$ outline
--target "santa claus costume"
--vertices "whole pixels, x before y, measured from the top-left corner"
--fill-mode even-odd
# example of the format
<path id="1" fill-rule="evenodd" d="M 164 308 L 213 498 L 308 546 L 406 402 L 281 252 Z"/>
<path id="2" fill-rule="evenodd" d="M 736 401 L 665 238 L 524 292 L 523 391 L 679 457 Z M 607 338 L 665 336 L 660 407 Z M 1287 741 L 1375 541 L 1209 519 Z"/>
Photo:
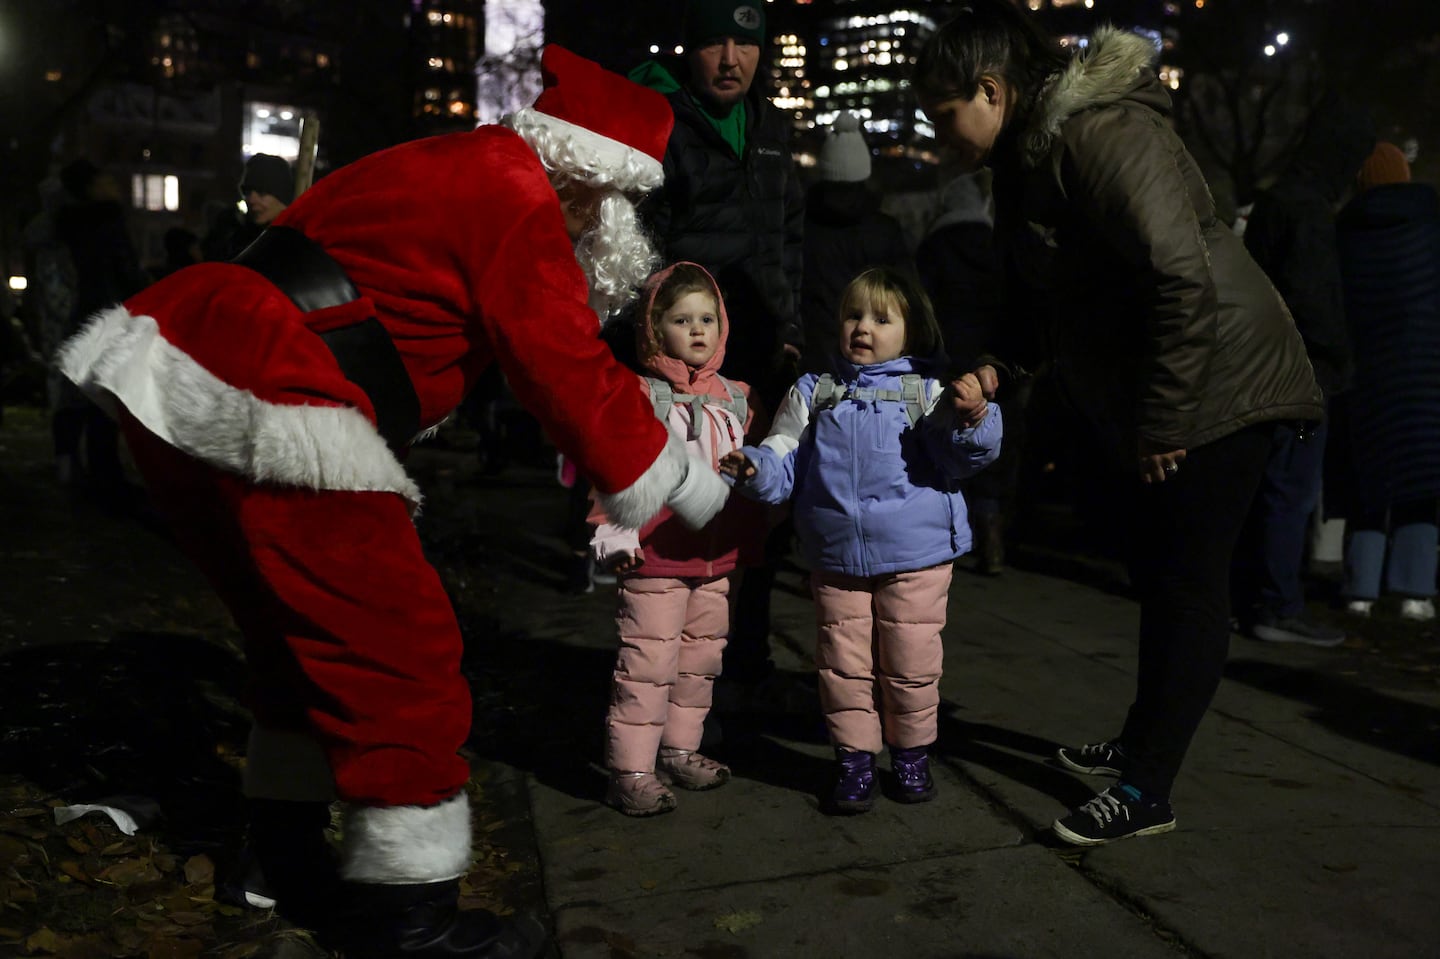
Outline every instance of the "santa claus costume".
<path id="1" fill-rule="evenodd" d="M 596 309 L 626 295 L 652 264 L 623 194 L 656 188 L 672 119 L 665 99 L 553 45 L 542 56 L 544 90 L 534 105 L 497 126 L 402 144 L 334 171 L 297 199 L 237 262 L 190 266 L 97 317 L 62 351 L 62 372 L 115 411 L 156 503 L 229 606 L 245 637 L 255 720 L 245 778 L 257 853 L 283 909 L 329 936 L 351 956 L 520 956 L 540 948 L 532 934 L 484 914 L 454 912 L 456 891 L 471 855 L 462 745 L 471 721 L 470 693 L 460 673 L 461 635 L 438 576 L 425 559 L 410 515 L 422 498 L 396 455 L 455 408 L 489 363 L 498 363 L 518 398 L 594 483 L 610 516 L 637 527 L 665 504 L 699 527 L 724 503 L 725 485 L 671 442 L 635 382 L 598 337 Z M 332 797 L 345 804 L 339 883 L 327 881 L 321 830 Z"/>

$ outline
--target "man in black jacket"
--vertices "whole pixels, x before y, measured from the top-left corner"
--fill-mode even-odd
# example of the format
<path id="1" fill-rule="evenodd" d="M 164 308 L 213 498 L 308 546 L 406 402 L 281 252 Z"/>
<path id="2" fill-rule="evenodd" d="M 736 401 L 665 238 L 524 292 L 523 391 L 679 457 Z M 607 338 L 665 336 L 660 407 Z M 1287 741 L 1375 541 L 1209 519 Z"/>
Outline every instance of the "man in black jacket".
<path id="1" fill-rule="evenodd" d="M 685 17 L 685 56 L 647 62 L 631 72 L 631 79 L 658 90 L 670 100 L 676 121 L 664 159 L 665 183 L 639 210 L 667 261 L 696 261 L 717 277 L 733 324 L 723 373 L 757 387 L 770 402 L 790 385 L 785 357 L 798 358 L 804 344 L 799 312 L 804 200 L 790 154 L 788 120 L 770 104 L 755 82 L 764 42 L 764 5 L 756 0 L 689 0 Z"/>
<path id="2" fill-rule="evenodd" d="M 664 159 L 665 183 L 638 209 L 667 263 L 686 259 L 700 264 L 717 277 L 732 325 L 722 374 L 751 384 L 770 414 L 793 381 L 804 342 L 800 312 L 804 200 L 789 148 L 789 121 L 763 96 L 756 80 L 765 38 L 764 0 L 687 0 L 684 25 L 684 56 L 650 60 L 632 71 L 629 78 L 663 93 L 671 104 L 676 119 Z M 747 685 L 765 678 L 772 669 L 768 650 L 770 567 L 750 570 L 740 589 L 725 670 L 727 678 Z"/>

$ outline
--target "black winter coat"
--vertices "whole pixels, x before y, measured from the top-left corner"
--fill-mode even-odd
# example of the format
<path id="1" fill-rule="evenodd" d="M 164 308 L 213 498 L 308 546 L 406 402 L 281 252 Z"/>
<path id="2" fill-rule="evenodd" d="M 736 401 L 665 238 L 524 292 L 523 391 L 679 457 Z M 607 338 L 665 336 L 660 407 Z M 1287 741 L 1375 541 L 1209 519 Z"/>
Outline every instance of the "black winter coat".
<path id="1" fill-rule="evenodd" d="M 1305 345 L 1318 383 L 1328 397 L 1349 387 L 1353 364 L 1346 326 L 1333 212 L 1375 144 L 1374 128 L 1368 114 L 1330 97 L 1315 109 L 1305 135 L 1286 172 L 1272 188 L 1258 195 L 1244 234 L 1245 246 L 1286 302 Z"/>
<path id="2" fill-rule="evenodd" d="M 1355 197 L 1336 221 L 1346 312 L 1355 352 L 1355 389 L 1346 397 L 1344 425 L 1351 449 L 1353 507 L 1364 513 L 1377 513 L 1393 505 L 1440 495 L 1440 199 L 1429 185 L 1408 183 L 1377 187 Z"/>
<path id="3" fill-rule="evenodd" d="M 148 282 L 128 232 L 124 209 L 117 201 L 79 201 L 57 211 L 57 234 L 67 247 L 74 265 L 77 285 L 69 332 L 74 332 L 94 312 L 116 305 L 143 289 Z"/>
<path id="4" fill-rule="evenodd" d="M 760 94 L 758 81 L 746 100 L 748 123 L 743 157 L 736 154 L 705 117 L 695 99 L 683 88 L 667 95 L 676 119 L 663 162 L 665 182 L 639 209 L 667 262 L 689 260 L 704 266 L 719 283 L 732 324 L 723 374 L 759 386 L 775 378 L 781 345 L 788 343 L 803 350 L 803 334 L 799 312 L 804 202 L 789 149 L 789 121 Z M 677 79 L 684 76 L 683 66 L 666 64 Z"/>
<path id="5" fill-rule="evenodd" d="M 831 372 L 838 345 L 840 297 L 848 283 L 867 268 L 878 266 L 908 267 L 911 258 L 900 222 L 880 211 L 880 198 L 863 183 L 821 182 L 814 185 L 805 196 L 804 271 L 801 303 L 804 326 L 805 351 L 802 367 L 807 372 Z"/>
<path id="6" fill-rule="evenodd" d="M 953 370 L 972 370 L 984 352 L 994 350 L 1013 362 L 1024 363 L 1018 348 L 1007 348 L 1006 321 L 1014 319 L 1005 315 L 1004 275 L 991 224 L 976 220 L 962 220 L 945 224 L 931 231 L 920 244 L 915 255 L 917 269 L 921 282 L 931 299 Z"/>

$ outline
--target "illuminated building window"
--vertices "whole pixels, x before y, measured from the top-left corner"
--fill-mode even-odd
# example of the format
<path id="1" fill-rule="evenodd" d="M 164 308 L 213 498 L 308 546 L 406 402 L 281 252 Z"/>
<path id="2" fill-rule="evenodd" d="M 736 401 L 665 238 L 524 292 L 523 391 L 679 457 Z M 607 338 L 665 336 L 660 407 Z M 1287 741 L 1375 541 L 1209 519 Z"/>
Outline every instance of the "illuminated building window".
<path id="1" fill-rule="evenodd" d="M 150 211 L 177 211 L 180 206 L 179 179 L 173 175 L 147 174 L 133 174 L 132 179 L 132 202 L 135 208 Z"/>

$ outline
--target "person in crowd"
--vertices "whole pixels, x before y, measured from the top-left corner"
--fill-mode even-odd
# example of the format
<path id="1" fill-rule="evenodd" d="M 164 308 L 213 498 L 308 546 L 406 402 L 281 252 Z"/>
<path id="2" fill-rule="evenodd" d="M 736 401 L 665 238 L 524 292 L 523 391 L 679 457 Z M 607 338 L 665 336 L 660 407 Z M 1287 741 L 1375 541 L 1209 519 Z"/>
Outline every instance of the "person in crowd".
<path id="1" fill-rule="evenodd" d="M 650 60 L 632 71 L 629 77 L 666 95 L 675 116 L 675 126 L 665 153 L 665 183 L 641 207 L 641 215 L 666 261 L 698 262 L 718 280 L 735 326 L 728 339 L 724 375 L 752 384 L 762 405 L 772 410 L 791 381 L 804 344 L 799 308 L 802 277 L 804 198 L 789 146 L 790 121 L 765 97 L 759 67 L 766 35 L 765 4 L 755 0 L 686 0 L 683 16 L 684 55 Z M 769 642 L 773 563 L 748 570 L 737 586 L 736 611 L 723 681 L 743 704 L 779 697 Z M 773 560 L 789 547 L 786 524 L 772 532 L 769 551 Z"/>
<path id="2" fill-rule="evenodd" d="M 201 262 L 204 258 L 200 246 L 200 239 L 195 233 L 182 227 L 171 227 L 164 235 L 165 261 L 159 268 L 152 268 L 153 280 L 159 280 L 185 267 Z"/>
<path id="3" fill-rule="evenodd" d="M 113 176 L 81 157 L 60 170 L 60 179 L 69 200 L 56 211 L 56 235 L 63 245 L 73 275 L 73 296 L 61 339 L 73 334 L 96 311 L 138 293 L 148 283 L 129 233 L 119 185 Z M 67 384 L 63 384 L 51 419 L 58 476 L 62 484 L 80 487 L 106 508 L 125 508 L 132 490 L 124 474 L 119 448 L 119 435 L 115 424 L 100 407 Z"/>
<path id="4" fill-rule="evenodd" d="M 498 362 L 516 394 L 597 488 L 607 514 L 623 525 L 641 526 L 663 505 L 697 528 L 721 509 L 729 489 L 711 469 L 695 467 L 598 337 L 599 321 L 628 299 L 656 262 L 627 197 L 658 187 L 672 116 L 662 97 L 554 45 L 542 53 L 539 99 L 495 125 L 399 145 L 335 170 L 285 209 L 236 263 L 198 263 L 99 315 L 62 351 L 61 368 L 73 381 L 114 408 L 159 509 L 230 608 L 245 637 L 255 723 L 244 769 L 253 849 L 283 913 L 352 959 L 535 956 L 546 946 L 538 923 L 458 908 L 459 882 L 471 861 L 468 765 L 459 753 L 472 721 L 459 626 L 437 573 L 425 559 L 412 517 L 422 497 L 398 457 L 455 408 L 483 370 Z M 343 839 L 336 864 L 325 840 L 332 798 L 343 804 Z"/>
<path id="5" fill-rule="evenodd" d="M 818 622 L 816 657 L 821 702 L 839 768 L 829 802 L 836 813 L 862 813 L 873 807 L 876 790 L 875 755 L 887 744 L 900 802 L 924 802 L 936 794 L 927 754 L 937 737 L 943 630 L 954 559 L 968 551 L 971 541 L 959 482 L 994 461 L 1002 440 L 1001 414 L 987 403 L 976 375 L 968 373 L 946 383 L 939 331 L 926 295 L 906 273 L 884 266 L 863 272 L 844 290 L 838 319 L 841 362 L 835 374 L 805 374 L 789 391 L 764 442 L 724 456 L 719 467 L 745 495 L 771 504 L 792 500 L 800 548 L 809 564 Z"/>
<path id="6" fill-rule="evenodd" d="M 1016 322 L 1004 309 L 1004 283 L 993 234 L 993 221 L 987 177 L 979 173 L 946 169 L 939 195 L 939 212 L 915 251 L 915 264 L 922 284 L 935 307 L 946 350 L 956 369 L 975 369 L 985 350 L 994 349 L 1005 327 Z M 964 489 L 973 533 L 977 572 L 996 576 L 1004 569 L 1006 528 L 1013 509 L 1019 477 L 1025 410 L 1032 385 L 1030 376 L 1009 376 L 1004 394 L 994 397 L 1006 417 L 1006 439 L 997 462 L 968 481 Z"/>
<path id="7" fill-rule="evenodd" d="M 1400 597 L 1400 616 L 1415 621 L 1433 620 L 1437 565 L 1437 500 L 1440 496 L 1440 199 L 1431 185 L 1411 182 L 1410 167 L 1401 149 L 1381 141 L 1363 165 L 1357 178 L 1358 193 L 1337 217 L 1337 234 L 1345 307 L 1355 359 L 1355 389 L 1345 395 L 1342 414 L 1335 417 L 1334 430 L 1344 432 L 1350 491 L 1342 593 L 1351 612 L 1367 617 L 1382 591 Z"/>
<path id="8" fill-rule="evenodd" d="M 1346 323 L 1336 240 L 1335 213 L 1351 190 L 1357 172 L 1376 141 L 1369 113 L 1331 95 L 1315 106 L 1297 152 L 1277 182 L 1257 197 L 1244 232 L 1244 245 L 1281 294 L 1304 341 L 1316 378 L 1329 401 L 1349 388 L 1353 362 Z M 1281 424 L 1275 429 L 1274 446 L 1236 554 L 1232 575 L 1232 608 L 1243 629 L 1258 640 L 1332 646 L 1345 642 L 1345 630 L 1307 614 L 1302 574 L 1312 517 L 1320 500 L 1328 428 L 1323 420 L 1317 424 Z"/>
<path id="9" fill-rule="evenodd" d="M 728 632 L 730 576 L 741 562 L 755 562 L 764 533 L 764 520 L 753 503 L 732 497 L 723 511 L 700 531 L 691 530 L 664 510 L 639 530 L 622 527 L 599 517 L 592 545 L 598 565 L 620 575 L 618 625 L 621 645 L 613 678 L 613 692 L 607 718 L 606 764 L 611 773 L 605 802 L 628 816 L 651 816 L 673 810 L 676 801 L 666 784 L 692 790 L 712 789 L 730 780 L 730 768 L 698 753 Z M 648 374 L 644 384 L 648 397 L 674 437 L 703 468 L 715 469 L 721 457 L 741 447 L 755 415 L 748 402 L 749 386 L 720 376 L 730 325 L 721 295 L 713 278 L 700 265 L 682 262 L 657 273 L 647 285 L 646 321 L 637 324 L 637 352 Z"/>
<path id="10" fill-rule="evenodd" d="M 1007 0 L 961 0 L 953 18 L 928 40 L 913 69 L 913 86 L 944 150 L 965 169 L 991 168 L 999 246 L 1012 274 L 1026 289 L 1058 387 L 1094 426 L 1094 458 L 1108 457 L 1135 513 L 1131 574 L 1140 604 L 1137 693 L 1120 734 L 1104 742 L 1059 750 L 1059 762 L 1081 772 L 1118 774 L 1119 781 L 1053 824 L 1059 840 L 1087 846 L 1175 828 L 1169 794 L 1186 751 L 1217 688 L 1227 652 L 1230 556 L 1263 471 L 1277 422 L 1320 419 L 1323 402 L 1298 334 L 1268 279 L 1216 215 L 1202 174 L 1168 121 L 1171 101 L 1153 70 L 1154 48 L 1148 39 L 1109 27 L 1098 28 L 1085 49 L 1066 53 Z M 988 392 L 1005 371 L 986 365 L 977 372 Z"/>
<path id="11" fill-rule="evenodd" d="M 835 119 L 821 146 L 815 171 L 818 179 L 806 193 L 803 252 L 804 267 L 801 301 L 805 348 L 802 369 L 806 372 L 831 372 L 839 351 L 834 319 L 838 312 L 840 297 L 850 280 L 871 266 L 910 266 L 910 252 L 899 222 L 880 210 L 880 196 L 868 186 L 872 170 L 871 153 L 857 116 L 845 111 Z"/>
<path id="12" fill-rule="evenodd" d="M 206 260 L 232 260 L 250 245 L 294 200 L 296 183 L 290 164 L 281 157 L 268 154 L 255 154 L 245 162 L 238 186 L 239 198 L 245 202 L 246 210 L 242 218 L 232 207 L 222 211 L 201 245 Z"/>

